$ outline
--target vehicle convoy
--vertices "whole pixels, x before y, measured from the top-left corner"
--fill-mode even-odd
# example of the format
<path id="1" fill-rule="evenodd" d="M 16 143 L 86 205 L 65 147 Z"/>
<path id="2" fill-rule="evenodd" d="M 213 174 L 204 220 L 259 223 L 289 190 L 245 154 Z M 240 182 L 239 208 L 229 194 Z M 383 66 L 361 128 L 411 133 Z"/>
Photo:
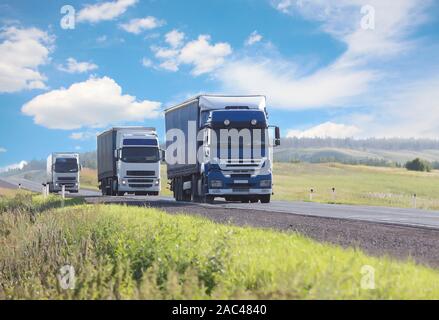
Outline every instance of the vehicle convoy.
<path id="1" fill-rule="evenodd" d="M 160 169 L 161 153 L 159 147 L 158 135 L 155 128 L 137 127 L 117 127 L 106 131 L 97 136 L 97 162 L 99 187 L 103 195 L 116 196 L 121 196 L 127 193 L 137 195 L 159 195 L 160 189 Z"/>
<path id="2" fill-rule="evenodd" d="M 73 193 L 78 193 L 80 186 L 80 182 L 79 171 L 80 173 L 79 155 L 78 153 L 60 152 L 54 152 L 48 156 L 47 161 L 47 168 L 46 172 L 47 180 L 47 184 L 49 188 L 49 193 L 54 193 L 62 191 L 62 187 L 64 186 L 66 191 Z"/>
<path id="3" fill-rule="evenodd" d="M 166 133 L 167 147 L 166 152 L 167 172 L 174 198 L 178 201 L 190 201 L 211 202 L 217 197 L 221 197 L 228 201 L 255 202 L 269 203 L 273 192 L 272 155 L 273 145 L 280 145 L 280 132 L 278 127 L 274 127 L 275 135 L 274 139 L 270 138 L 265 96 L 223 96 L 202 95 L 165 110 Z"/>

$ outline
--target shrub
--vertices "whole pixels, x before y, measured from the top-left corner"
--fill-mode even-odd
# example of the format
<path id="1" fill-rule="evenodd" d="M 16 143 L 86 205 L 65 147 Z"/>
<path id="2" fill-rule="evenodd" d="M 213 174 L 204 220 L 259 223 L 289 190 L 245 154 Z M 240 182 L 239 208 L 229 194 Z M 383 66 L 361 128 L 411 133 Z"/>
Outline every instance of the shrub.
<path id="1" fill-rule="evenodd" d="M 418 171 L 425 172 L 423 171 L 429 172 L 433 169 L 432 168 L 431 164 L 427 161 L 417 158 L 415 159 L 407 162 L 405 166 L 407 170 L 414 171 Z"/>

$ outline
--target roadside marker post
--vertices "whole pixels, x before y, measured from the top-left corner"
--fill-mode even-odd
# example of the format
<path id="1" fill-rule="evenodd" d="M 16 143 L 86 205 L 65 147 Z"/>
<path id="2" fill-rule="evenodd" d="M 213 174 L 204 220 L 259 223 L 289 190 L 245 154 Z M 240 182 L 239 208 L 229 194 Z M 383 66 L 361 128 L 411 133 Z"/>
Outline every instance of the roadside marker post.
<path id="1" fill-rule="evenodd" d="M 46 185 L 43 185 L 42 188 L 42 193 L 44 200 L 47 196 L 47 190 L 46 192 L 47 188 Z"/>
<path id="2" fill-rule="evenodd" d="M 336 199 L 336 189 L 334 186 L 332 189 L 332 200 L 335 201 Z"/>
<path id="3" fill-rule="evenodd" d="M 310 193 L 309 197 L 310 195 L 310 201 L 313 201 L 313 197 L 314 189 L 312 189 L 311 188 Z"/>
<path id="4" fill-rule="evenodd" d="M 413 206 L 416 210 L 417 206 L 417 196 L 415 193 L 413 196 Z"/>
<path id="5" fill-rule="evenodd" d="M 62 189 L 61 194 L 62 192 L 61 196 L 62 194 L 62 207 L 64 207 L 65 193 L 65 185 L 62 185 Z"/>

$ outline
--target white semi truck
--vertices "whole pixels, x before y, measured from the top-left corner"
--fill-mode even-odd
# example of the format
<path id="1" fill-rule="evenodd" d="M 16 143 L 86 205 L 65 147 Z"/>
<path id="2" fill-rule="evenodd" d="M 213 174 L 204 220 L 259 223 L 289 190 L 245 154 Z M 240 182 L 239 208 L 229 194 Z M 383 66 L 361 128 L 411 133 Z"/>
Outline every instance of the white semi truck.
<path id="1" fill-rule="evenodd" d="M 137 127 L 115 127 L 100 134 L 97 138 L 97 158 L 99 187 L 102 191 L 102 195 L 113 196 L 122 196 L 126 193 L 137 195 L 159 195 L 160 189 L 160 162 L 162 158 L 159 144 L 158 136 L 155 128 Z"/>
<path id="2" fill-rule="evenodd" d="M 78 193 L 80 186 L 80 172 L 79 155 L 78 153 L 62 152 L 54 152 L 48 156 L 47 161 L 47 184 L 50 193 L 56 193 L 61 191 L 63 186 L 65 187 L 65 191 L 72 193 Z"/>

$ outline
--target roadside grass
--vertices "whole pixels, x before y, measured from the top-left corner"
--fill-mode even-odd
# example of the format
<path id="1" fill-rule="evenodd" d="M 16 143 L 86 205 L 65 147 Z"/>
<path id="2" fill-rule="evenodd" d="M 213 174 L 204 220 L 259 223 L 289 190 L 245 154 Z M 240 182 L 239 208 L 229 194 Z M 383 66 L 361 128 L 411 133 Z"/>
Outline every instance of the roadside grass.
<path id="1" fill-rule="evenodd" d="M 439 210 L 439 198 L 438 194 L 439 172 L 435 171 L 430 173 L 422 172 L 410 172 L 404 169 L 335 164 L 281 163 L 275 163 L 274 170 L 275 175 L 274 180 L 274 199 L 292 201 L 310 201 L 310 188 L 314 189 L 312 201 L 326 203 L 369 205 L 401 207 L 414 207 L 413 195 L 416 194 L 416 207 L 426 209 Z M 334 196 L 332 192 L 333 187 L 337 189 Z"/>
<path id="2" fill-rule="evenodd" d="M 54 209 L 34 214 L 22 209 L 19 213 L 9 210 L 0 214 L 0 299 L 245 299 L 439 299 L 439 271 L 409 262 L 398 262 L 386 257 L 380 258 L 369 257 L 357 249 L 343 249 L 334 245 L 319 243 L 294 233 L 287 233 L 217 224 L 207 219 L 185 215 L 170 215 L 154 209 L 111 205 L 81 205 Z M 71 265 L 75 271 L 75 289 L 63 289 L 58 279 L 60 267 Z M 362 289 L 362 284 L 372 277 L 363 273 L 374 267 L 375 290 Z"/>

